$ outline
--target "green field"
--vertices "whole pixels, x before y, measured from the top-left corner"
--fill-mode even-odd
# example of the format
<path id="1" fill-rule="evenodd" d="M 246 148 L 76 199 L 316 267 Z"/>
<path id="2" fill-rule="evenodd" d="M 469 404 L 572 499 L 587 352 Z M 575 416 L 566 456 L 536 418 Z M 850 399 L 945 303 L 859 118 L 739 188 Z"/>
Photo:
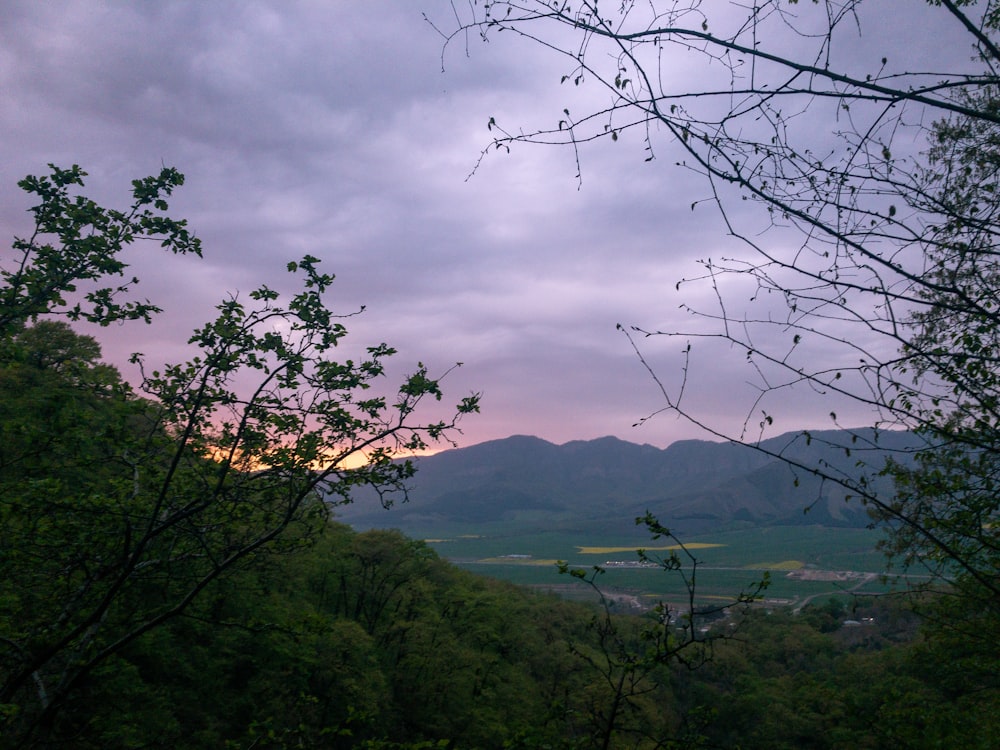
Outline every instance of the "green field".
<path id="1" fill-rule="evenodd" d="M 890 588 L 875 577 L 884 571 L 884 557 L 875 549 L 880 532 L 864 529 L 844 529 L 813 526 L 764 527 L 707 534 L 683 540 L 698 562 L 696 585 L 697 598 L 704 603 L 721 602 L 749 589 L 768 570 L 772 581 L 764 596 L 775 604 L 800 605 L 807 597 L 882 592 Z M 634 533 L 605 536 L 594 530 L 560 530 L 542 533 L 536 529 L 492 526 L 477 533 L 475 529 L 456 529 L 453 535 L 439 534 L 426 540 L 440 555 L 471 571 L 523 585 L 565 588 L 576 580 L 559 574 L 554 561 L 563 560 L 573 567 L 589 569 L 596 565 L 606 569 L 600 577 L 601 588 L 629 593 L 643 600 L 676 599 L 686 592 L 681 574 L 656 568 L 622 567 L 613 564 L 637 562 L 636 548 L 645 548 L 648 554 L 670 555 L 670 550 L 655 551 L 670 542 L 649 539 L 639 527 Z"/>

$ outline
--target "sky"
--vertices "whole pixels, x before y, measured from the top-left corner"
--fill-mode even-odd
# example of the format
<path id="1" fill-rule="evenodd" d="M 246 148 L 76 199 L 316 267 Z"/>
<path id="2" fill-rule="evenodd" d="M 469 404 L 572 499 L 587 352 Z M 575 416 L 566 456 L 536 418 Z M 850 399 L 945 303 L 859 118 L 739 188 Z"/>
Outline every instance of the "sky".
<path id="1" fill-rule="evenodd" d="M 204 259 L 170 257 L 145 247 L 129 255 L 144 295 L 165 309 L 152 326 L 132 325 L 96 331 L 107 358 L 132 378 L 126 358 L 141 350 L 150 362 L 176 362 L 190 355 L 183 342 L 228 293 L 246 293 L 262 283 L 290 292 L 285 264 L 311 253 L 337 278 L 329 302 L 345 314 L 365 306 L 363 315 L 349 319 L 350 340 L 364 346 L 384 341 L 395 347 L 401 373 L 423 361 L 434 375 L 462 362 L 442 383 L 453 402 L 472 391 L 482 392 L 482 413 L 462 421 L 461 446 L 523 433 L 559 443 L 608 435 L 663 447 L 678 439 L 706 437 L 697 427 L 668 413 L 634 425 L 664 405 L 658 387 L 616 324 L 662 329 L 688 325 L 680 304 L 697 302 L 708 290 L 675 285 L 698 272 L 696 259 L 743 252 L 710 206 L 690 207 L 709 192 L 700 178 L 674 165 L 667 142 L 659 159 L 648 163 L 637 136 L 583 149 L 579 181 L 572 150 L 524 146 L 480 160 L 491 116 L 509 127 L 552 124 L 566 101 L 586 105 L 559 83 L 565 64 L 545 50 L 510 37 L 444 47 L 424 13 L 443 29 L 453 24 L 451 4 L 443 0 L 142 2 L 5 0 L 0 9 L 0 229 L 5 237 L 26 233 L 28 200 L 15 185 L 24 175 L 45 173 L 47 163 L 80 165 L 89 173 L 87 194 L 110 205 L 126 205 L 130 181 L 173 165 L 187 176 L 171 203 L 171 216 L 186 219 L 204 244 Z M 706 352 L 689 371 L 689 409 L 721 429 L 738 432 L 754 420 L 752 378 L 732 352 Z M 813 394 L 783 393 L 771 411 L 782 416 L 773 432 L 828 425 L 829 406 Z M 680 383 L 683 341 L 646 340 L 642 351 L 666 388 Z M 922 52 L 904 20 L 884 29 L 882 43 Z M 860 413 L 840 418 L 864 424 L 871 417 Z M 759 222 L 747 207 L 747 223 Z"/>

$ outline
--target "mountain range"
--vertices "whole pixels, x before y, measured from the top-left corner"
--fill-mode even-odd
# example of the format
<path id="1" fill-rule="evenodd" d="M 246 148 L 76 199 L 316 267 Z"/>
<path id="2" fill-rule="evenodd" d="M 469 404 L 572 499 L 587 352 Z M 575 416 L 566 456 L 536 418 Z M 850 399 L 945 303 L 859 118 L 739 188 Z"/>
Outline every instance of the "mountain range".
<path id="1" fill-rule="evenodd" d="M 849 501 L 840 485 L 821 481 L 808 470 L 795 470 L 768 452 L 790 458 L 804 466 L 874 476 L 889 454 L 905 456 L 918 445 L 911 433 L 858 430 L 789 433 L 760 443 L 761 450 L 737 444 L 695 440 L 678 441 L 663 449 L 607 437 L 558 445 L 530 436 L 514 436 L 419 458 L 408 501 L 384 511 L 375 499 L 360 498 L 352 505 L 336 509 L 339 517 L 356 528 L 397 528 L 409 534 L 430 533 L 441 527 L 467 526 L 470 530 L 499 524 L 551 528 L 605 527 L 610 530 L 629 526 L 648 510 L 672 528 L 686 534 L 752 525 L 813 525 L 863 527 L 871 520 L 859 501 Z"/>

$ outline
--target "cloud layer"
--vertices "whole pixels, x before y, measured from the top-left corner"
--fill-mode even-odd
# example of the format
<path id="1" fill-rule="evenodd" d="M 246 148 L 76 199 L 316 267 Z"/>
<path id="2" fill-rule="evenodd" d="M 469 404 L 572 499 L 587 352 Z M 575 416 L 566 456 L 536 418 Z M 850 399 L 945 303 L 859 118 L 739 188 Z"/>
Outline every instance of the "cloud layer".
<path id="1" fill-rule="evenodd" d="M 658 389 L 615 324 L 668 328 L 686 325 L 679 303 L 697 301 L 700 290 L 675 291 L 677 280 L 697 273 L 694 259 L 739 251 L 710 207 L 690 208 L 707 187 L 666 158 L 647 164 L 637 135 L 585 151 L 581 186 L 569 150 L 524 147 L 486 158 L 469 178 L 490 138 L 486 121 L 537 122 L 562 105 L 559 62 L 536 47 L 514 40 L 449 48 L 443 72 L 441 40 L 412 0 L 373 3 L 251 2 L 81 3 L 10 0 L 0 12 L 0 229 L 7 237 L 26 230 L 26 200 L 14 186 L 24 174 L 44 172 L 46 163 L 81 164 L 90 174 L 89 193 L 114 205 L 125 202 L 129 181 L 170 164 L 188 176 L 171 212 L 187 218 L 206 246 L 202 261 L 136 253 L 133 262 L 147 295 L 167 310 L 154 326 L 100 332 L 107 358 L 121 364 L 129 352 L 142 349 L 151 360 L 177 360 L 188 331 L 208 318 L 225 292 L 245 292 L 262 282 L 281 288 L 284 264 L 310 252 L 338 277 L 334 305 L 348 313 L 364 305 L 367 312 L 351 321 L 352 337 L 365 344 L 385 340 L 398 348 L 403 370 L 422 360 L 438 372 L 463 361 L 446 385 L 455 400 L 471 390 L 484 391 L 483 414 L 464 423 L 464 444 L 526 432 L 557 442 L 609 435 L 661 445 L 700 433 L 684 422 L 664 416 L 635 429 L 632 423 L 663 405 Z M 709 351 L 698 363 L 694 410 L 739 430 L 754 395 L 738 357 Z M 649 341 L 643 345 L 665 385 L 677 382 L 682 341 Z M 803 398 L 787 411 L 783 429 L 822 423 L 827 405 Z M 428 2 L 423 10 L 446 25 L 450 12 L 446 3 Z"/>

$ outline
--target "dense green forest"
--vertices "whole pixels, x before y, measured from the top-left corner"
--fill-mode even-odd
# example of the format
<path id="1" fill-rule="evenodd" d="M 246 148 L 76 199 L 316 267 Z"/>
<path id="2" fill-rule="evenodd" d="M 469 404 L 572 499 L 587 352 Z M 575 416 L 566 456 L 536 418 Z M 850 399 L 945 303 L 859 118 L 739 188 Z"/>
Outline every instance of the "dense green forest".
<path id="1" fill-rule="evenodd" d="M 966 660 L 960 644 L 941 639 L 940 625 L 921 629 L 911 608 L 898 599 L 834 600 L 806 608 L 800 615 L 754 608 L 746 618 L 723 618 L 708 632 L 719 636 L 707 660 L 693 671 L 679 662 L 646 666 L 648 619 L 613 615 L 614 643 L 601 636 L 606 617 L 601 610 L 472 575 L 446 563 L 422 543 L 389 531 L 355 532 L 330 522 L 309 546 L 214 583 L 184 615 L 137 640 L 91 673 L 66 700 L 43 746 L 258 748 L 325 747 L 602 748 L 611 711 L 618 705 L 609 747 L 843 748 L 995 747 L 1000 734 L 996 713 L 996 672 Z M 8 706 L 8 719 L 16 730 L 16 706 Z"/>

